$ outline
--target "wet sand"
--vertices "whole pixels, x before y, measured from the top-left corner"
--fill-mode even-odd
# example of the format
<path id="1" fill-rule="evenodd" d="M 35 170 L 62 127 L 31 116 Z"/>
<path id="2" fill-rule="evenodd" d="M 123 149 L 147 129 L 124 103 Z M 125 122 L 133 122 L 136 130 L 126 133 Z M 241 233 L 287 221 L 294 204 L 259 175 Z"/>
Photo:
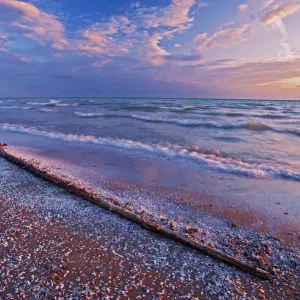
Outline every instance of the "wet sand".
<path id="1" fill-rule="evenodd" d="M 90 297 L 106 299 L 123 299 L 132 298 L 161 299 L 170 298 L 211 299 L 252 298 L 291 299 L 299 297 L 299 255 L 289 249 L 279 242 L 265 237 L 261 237 L 272 249 L 270 260 L 274 269 L 274 275 L 271 282 L 262 281 L 252 276 L 155 234 L 147 232 L 138 226 L 77 197 L 73 196 L 58 188 L 1 159 L 0 160 L 1 172 L 0 176 L 1 192 L 1 227 L 1 297 L 13 295 L 16 299 L 22 293 L 27 299 L 34 295 L 46 298 L 61 295 L 64 299 L 71 296 L 79 298 Z M 228 241 L 234 244 L 246 237 L 242 231 L 235 232 L 234 227 Z M 252 236 L 252 244 L 261 243 L 257 236 Z"/>

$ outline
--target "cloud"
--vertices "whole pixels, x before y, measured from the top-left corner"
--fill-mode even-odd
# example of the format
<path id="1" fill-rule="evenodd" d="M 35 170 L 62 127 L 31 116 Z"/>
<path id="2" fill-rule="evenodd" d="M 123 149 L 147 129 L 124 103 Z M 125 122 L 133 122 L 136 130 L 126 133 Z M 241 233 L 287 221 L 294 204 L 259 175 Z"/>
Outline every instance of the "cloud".
<path id="1" fill-rule="evenodd" d="M 203 52 L 211 48 L 220 47 L 227 47 L 234 44 L 240 43 L 246 40 L 246 33 L 249 27 L 249 24 L 245 24 L 240 27 L 226 29 L 216 32 L 210 36 L 206 33 L 199 34 L 194 37 L 194 42 L 198 44 L 198 45 L 195 49 L 195 51 L 199 52 Z"/>
<path id="2" fill-rule="evenodd" d="M 132 82 L 141 82 L 144 86 L 135 85 L 138 89 L 159 94 L 167 85 L 178 92 L 182 91 L 183 96 L 199 96 L 201 91 L 206 91 L 206 95 L 212 96 L 257 97 L 262 96 L 274 98 L 297 98 L 295 86 L 299 85 L 300 65 L 297 41 L 290 45 L 287 38 L 287 31 L 283 22 L 285 17 L 298 11 L 291 7 L 300 1 L 285 0 L 263 1 L 265 7 L 260 7 L 261 1 L 250 0 L 239 8 L 246 13 L 238 14 L 236 10 L 237 19 L 222 25 L 213 32 L 205 32 L 194 36 L 194 45 L 190 37 L 194 30 L 182 35 L 195 24 L 201 29 L 201 20 L 196 20 L 198 9 L 205 6 L 200 0 L 168 0 L 169 5 L 151 7 L 140 1 L 138 5 L 128 5 L 128 10 L 120 15 L 105 16 L 97 11 L 92 15 L 86 15 L 84 24 L 80 18 L 62 19 L 39 8 L 42 2 L 37 1 L 33 4 L 14 0 L 0 0 L 1 28 L 5 33 L 0 34 L 0 66 L 1 74 L 10 74 L 11 78 L 18 78 L 17 85 L 25 85 L 19 90 L 31 93 L 28 89 L 50 93 L 54 90 L 60 90 L 66 95 L 80 93 L 85 94 L 87 90 L 96 93 L 116 93 L 120 96 L 136 92 L 132 88 Z M 254 53 L 249 55 L 247 51 L 243 52 L 250 42 L 238 48 L 241 57 L 235 57 L 236 52 L 224 51 L 209 51 L 215 48 L 222 48 L 243 42 L 250 37 L 250 27 L 252 36 L 260 40 L 263 26 L 279 30 L 283 35 L 280 46 L 280 55 L 278 60 L 259 60 L 260 55 L 267 55 L 269 51 L 274 51 L 274 42 L 278 42 L 278 36 L 270 34 L 270 43 L 254 44 Z M 5 82 L 0 84 L 8 92 L 6 85 L 12 85 L 7 78 Z M 36 42 L 24 42 L 23 36 Z M 243 54 L 252 57 L 252 61 L 243 58 Z M 104 90 L 98 89 L 99 81 Z M 167 96 L 172 94 L 169 89 Z M 289 56 L 289 60 L 284 59 Z"/>
<path id="3" fill-rule="evenodd" d="M 42 45 L 49 45 L 53 48 L 57 50 L 62 50 L 68 47 L 69 43 L 65 35 L 65 29 L 62 23 L 54 16 L 50 14 L 42 12 L 36 7 L 32 4 L 20 1 L 14 0 L 0 0 L 0 6 L 6 6 L 11 12 L 16 13 L 11 17 L 13 18 L 12 25 L 22 30 L 24 36 L 34 40 Z"/>
<path id="4" fill-rule="evenodd" d="M 285 18 L 299 11 L 300 9 L 300 3 L 298 0 L 294 0 L 288 1 L 284 4 L 280 1 L 274 0 L 270 3 L 269 3 L 261 13 L 260 20 L 262 24 L 266 25 L 270 25 L 277 30 L 282 34 L 282 38 L 280 42 L 280 47 L 278 50 L 278 55 L 280 59 L 290 59 L 294 58 L 294 54 L 290 45 L 288 42 L 288 35 L 284 21 L 284 17 Z"/>
<path id="5" fill-rule="evenodd" d="M 39 17 L 40 13 L 39 9 L 38 9 L 33 5 L 29 3 L 24 2 L 15 0 L 0 0 L 0 4 L 4 6 L 6 6 L 16 11 L 29 17 L 34 18 Z"/>
<path id="6" fill-rule="evenodd" d="M 170 55 L 161 45 L 161 43 L 170 40 L 177 33 L 181 33 L 190 28 L 193 24 L 196 10 L 200 7 L 205 7 L 207 3 L 196 0 L 171 0 L 170 5 L 163 7 L 142 7 L 140 2 L 132 2 L 130 6 L 134 10 L 134 14 L 122 15 L 114 15 L 101 21 L 72 33 L 68 36 L 64 24 L 55 15 L 47 13 L 41 10 L 33 4 L 14 0 L 0 0 L 0 7 L 5 6 L 9 12 L 9 20 L 6 25 L 11 26 L 25 37 L 35 41 L 43 47 L 49 47 L 57 51 L 84 55 L 95 58 L 95 61 L 92 63 L 93 67 L 101 67 L 104 63 L 111 62 L 113 57 L 130 56 L 140 61 L 143 65 L 160 66 L 172 60 L 165 58 Z M 54 52 L 53 54 L 56 58 L 59 52 Z M 179 47 L 178 44 L 174 48 Z M 191 10 L 195 7 L 194 11 Z"/>
<path id="7" fill-rule="evenodd" d="M 240 12 L 243 12 L 249 8 L 249 5 L 247 4 L 240 4 L 238 8 L 239 13 Z"/>
<path id="8" fill-rule="evenodd" d="M 136 39 L 141 41 L 135 45 L 140 49 L 137 52 L 139 59 L 146 64 L 153 66 L 160 66 L 172 60 L 170 54 L 159 44 L 164 41 L 171 40 L 176 33 L 182 33 L 192 27 L 194 20 L 194 15 L 197 10 L 196 4 L 198 0 L 172 0 L 168 6 L 164 7 L 149 7 L 147 8 L 139 7 L 136 12 L 139 20 L 137 27 L 144 30 L 142 36 L 136 36 Z M 201 5 L 198 8 L 206 6 L 205 2 L 200 2 L 197 4 Z M 173 48 L 180 48 L 179 43 Z M 195 7 L 194 11 L 191 10 Z"/>
<path id="9" fill-rule="evenodd" d="M 190 15 L 190 11 L 195 4 L 197 0 L 172 0 L 170 5 L 165 8 L 158 8 L 150 10 L 145 15 L 145 28 L 156 28 L 161 26 L 165 26 L 175 28 L 179 31 L 185 30 L 191 26 L 194 20 L 194 17 Z"/>
<path id="10" fill-rule="evenodd" d="M 6 52 L 7 50 L 8 52 L 8 47 L 11 40 L 9 36 L 7 34 L 1 33 L 0 34 L 0 51 Z"/>
<path id="11" fill-rule="evenodd" d="M 229 58 L 227 59 L 222 59 L 210 61 L 205 61 L 195 65 L 195 67 L 210 71 L 215 69 L 230 68 L 242 65 L 246 62 L 245 60 L 236 58 Z"/>
<path id="12" fill-rule="evenodd" d="M 166 62 L 165 57 L 170 54 L 160 46 L 161 42 L 172 38 L 175 33 L 183 31 L 191 27 L 195 17 L 190 15 L 191 11 L 197 0 L 172 0 L 168 6 L 164 7 L 150 7 L 144 8 L 137 2 L 131 3 L 131 8 L 135 10 L 135 14 L 130 16 L 112 16 L 108 19 L 94 24 L 77 32 L 72 34 L 72 38 L 68 38 L 64 25 L 56 16 L 42 11 L 32 4 L 14 0 L 0 0 L 0 5 L 6 6 L 12 14 L 10 17 L 12 26 L 22 32 L 23 36 L 33 40 L 43 46 L 50 46 L 53 50 L 72 52 L 94 57 L 96 59 L 92 66 L 103 66 L 102 61 L 110 62 L 112 57 L 131 55 L 135 55 L 142 62 L 151 66 L 160 66 Z"/>
<path id="13" fill-rule="evenodd" d="M 210 91 L 210 95 L 216 97 L 241 97 L 246 98 L 293 99 L 299 99 L 299 90 L 295 88 L 300 79 L 300 58 L 292 61 L 266 60 L 261 60 L 249 61 L 236 58 L 234 59 L 227 59 L 204 62 L 194 66 L 175 68 L 170 69 L 166 67 L 155 74 L 156 80 L 165 81 L 175 84 L 180 83 L 190 87 L 205 88 Z M 290 87 L 293 82 L 293 88 Z"/>
<path id="14" fill-rule="evenodd" d="M 164 38 L 161 34 L 156 34 L 149 36 L 147 33 L 143 40 L 143 46 L 139 51 L 139 56 L 141 60 L 153 66 L 159 66 L 163 65 L 166 61 L 166 56 L 170 54 L 169 53 L 161 47 L 159 45 L 160 41 Z"/>
<path id="15" fill-rule="evenodd" d="M 285 5 L 276 6 L 268 12 L 261 18 L 261 22 L 265 25 L 269 25 L 276 22 L 281 20 L 299 11 L 300 9 L 300 4 L 299 2 L 297 3 L 292 3 Z M 268 10 L 268 6 L 267 9 L 265 10 Z"/>
<path id="16" fill-rule="evenodd" d="M 207 2 L 201 1 L 198 3 L 198 7 L 200 8 L 205 7 L 209 5 Z"/>
<path id="17" fill-rule="evenodd" d="M 120 16 L 118 17 L 111 17 L 109 21 L 103 24 L 96 24 L 85 30 L 81 34 L 82 38 L 77 40 L 73 42 L 74 46 L 73 50 L 77 50 L 81 52 L 85 53 L 89 55 L 100 54 L 105 54 L 111 56 L 109 57 L 127 55 L 130 51 L 121 42 L 119 37 L 122 32 L 127 35 L 134 31 L 135 27 L 130 21 L 127 17 Z"/>

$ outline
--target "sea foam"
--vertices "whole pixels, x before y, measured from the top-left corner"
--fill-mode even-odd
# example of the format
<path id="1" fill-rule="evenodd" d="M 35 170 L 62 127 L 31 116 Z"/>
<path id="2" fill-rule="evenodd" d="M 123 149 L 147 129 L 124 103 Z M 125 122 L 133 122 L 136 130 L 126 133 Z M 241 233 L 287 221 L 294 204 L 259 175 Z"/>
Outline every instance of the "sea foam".
<path id="1" fill-rule="evenodd" d="M 263 179 L 270 178 L 279 179 L 287 179 L 295 181 L 300 181 L 300 171 L 291 167 L 282 167 L 266 164 L 262 164 L 253 162 L 249 162 L 222 154 L 219 150 L 213 152 L 205 151 L 198 147 L 193 147 L 187 148 L 182 146 L 171 144 L 162 145 L 160 144 L 147 144 L 139 141 L 120 139 L 114 139 L 83 135 L 69 134 L 36 129 L 36 128 L 22 126 L 9 124 L 1 124 L 0 129 L 9 131 L 22 133 L 54 139 L 63 140 L 71 142 L 88 143 L 109 147 L 113 147 L 128 150 L 132 150 L 149 153 L 155 155 L 164 156 L 186 160 L 190 160 L 214 170 L 241 175 L 254 178 Z"/>

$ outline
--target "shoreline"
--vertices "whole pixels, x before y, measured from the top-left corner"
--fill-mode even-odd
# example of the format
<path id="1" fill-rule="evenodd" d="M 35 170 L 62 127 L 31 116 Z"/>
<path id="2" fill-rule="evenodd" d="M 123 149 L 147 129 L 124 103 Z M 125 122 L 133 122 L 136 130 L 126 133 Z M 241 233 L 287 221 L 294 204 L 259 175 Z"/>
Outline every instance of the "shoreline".
<path id="1" fill-rule="evenodd" d="M 262 206 L 256 200 L 257 208 L 251 204 L 251 200 L 243 199 L 242 195 L 234 198 L 229 197 L 220 199 L 213 195 L 200 193 L 184 187 L 175 188 L 162 185 L 146 185 L 108 175 L 102 171 L 102 164 L 99 171 L 89 164 L 85 165 L 73 159 L 72 149 L 61 150 L 61 156 L 58 155 L 57 150 L 51 155 L 46 151 L 29 147 L 8 147 L 10 153 L 25 160 L 38 162 L 37 166 L 42 165 L 45 170 L 49 170 L 54 175 L 62 174 L 64 178 L 68 177 L 71 181 L 80 182 L 80 185 L 93 190 L 100 195 L 118 200 L 124 206 L 128 201 L 138 210 L 146 210 L 158 216 L 162 215 L 174 221 L 183 223 L 187 226 L 198 227 L 210 222 L 214 227 L 214 220 L 219 220 L 222 226 L 254 231 L 281 241 L 294 248 L 299 249 L 300 245 L 300 225 L 297 221 L 297 214 L 290 205 L 286 204 L 281 198 L 285 194 L 267 194 L 268 198 L 275 197 L 269 203 Z M 244 187 L 234 187 L 238 183 L 232 180 L 231 186 L 235 188 L 235 194 L 239 196 Z M 199 218 L 206 220 L 199 223 Z M 147 171 L 147 165 L 143 167 Z"/>
<path id="2" fill-rule="evenodd" d="M 185 247 L 164 239 L 159 238 L 157 235 L 149 233 L 139 228 L 135 225 L 111 214 L 112 213 L 104 213 L 102 209 L 98 208 L 91 204 L 85 203 L 87 202 L 81 199 L 77 199 L 78 203 L 90 211 L 97 210 L 97 219 L 103 213 L 107 216 L 103 224 L 107 227 L 109 222 L 113 222 L 113 226 L 117 226 L 115 229 L 105 228 L 108 240 L 106 242 L 110 239 L 115 239 L 117 234 L 119 236 L 117 239 L 117 244 L 114 243 L 114 247 L 118 247 L 118 252 L 114 251 L 125 258 L 128 252 L 122 253 L 122 243 L 129 243 L 126 239 L 130 236 L 131 238 L 136 234 L 140 236 L 134 239 L 139 245 L 142 241 L 143 246 L 139 249 L 145 257 L 148 254 L 144 253 L 145 246 L 143 240 L 145 236 L 151 236 L 154 240 L 150 243 L 162 243 L 168 246 L 164 250 L 170 251 L 169 247 L 171 245 L 171 250 L 176 257 L 175 261 L 167 259 L 168 263 L 168 268 L 178 266 L 178 264 L 186 265 L 188 269 L 190 269 L 196 272 L 201 272 L 196 276 L 204 276 L 203 278 L 209 277 L 212 275 L 202 275 L 207 272 L 210 274 L 216 272 L 221 281 L 219 281 L 217 286 L 210 280 L 203 285 L 203 289 L 196 289 L 196 291 L 197 296 L 201 296 L 201 290 L 205 295 L 209 295 L 210 286 L 217 291 L 219 285 L 224 288 L 223 293 L 227 289 L 226 284 L 229 283 L 225 280 L 231 273 L 232 275 L 230 281 L 232 284 L 232 279 L 241 281 L 243 286 L 242 291 L 248 295 L 254 295 L 259 296 L 259 287 L 268 290 L 263 294 L 273 293 L 277 293 L 281 289 L 280 294 L 284 293 L 286 296 L 287 290 L 286 285 L 294 286 L 292 285 L 293 280 L 297 282 L 297 278 L 299 278 L 299 270 L 295 269 L 297 259 L 299 262 L 299 258 L 296 253 L 292 254 L 289 249 L 277 241 L 263 237 L 264 241 L 271 244 L 272 250 L 272 254 L 270 257 L 271 261 L 275 262 L 282 269 L 277 280 L 273 279 L 272 283 L 267 283 L 241 272 L 234 268 L 225 265 L 209 258 L 204 255 L 199 254 L 189 250 Z M 31 207 L 36 206 L 35 211 L 38 207 L 48 213 L 49 213 L 49 205 L 57 211 L 54 215 L 58 215 L 62 214 L 59 220 L 62 219 L 65 224 L 63 227 L 70 227 L 73 231 L 76 226 L 72 226 L 72 222 L 74 223 L 74 216 L 76 221 L 76 222 L 80 222 L 78 217 L 73 215 L 77 213 L 78 208 L 72 214 L 66 198 L 71 198 L 75 197 L 61 192 L 60 197 L 54 196 L 60 189 L 37 178 L 23 170 L 16 167 L 12 167 L 9 162 L 0 162 L 0 163 L 4 163 L 4 173 L 10 174 L 11 180 L 7 178 L 0 178 L 3 185 L 2 198 L 7 198 L 10 194 L 15 196 L 19 195 L 20 199 L 15 199 L 15 201 L 20 200 L 25 197 L 20 190 L 25 188 L 28 189 L 28 200 L 22 199 L 22 201 Z M 232 244 L 241 243 L 243 247 L 249 247 L 249 244 L 243 244 L 242 236 L 238 237 L 240 235 L 244 233 L 240 230 L 238 233 L 233 231 L 228 241 Z M 97 222 L 100 220 L 91 218 L 90 229 L 87 231 L 97 229 Z M 121 232 L 119 226 L 123 229 L 124 224 L 128 224 L 129 228 L 134 228 L 134 235 L 130 229 L 130 235 L 128 236 L 129 232 L 125 233 L 122 229 Z M 33 196 L 32 194 L 36 187 L 39 189 L 38 194 L 42 192 L 45 196 L 36 200 L 34 199 L 38 195 Z M 48 189 L 55 191 L 53 196 L 52 195 L 51 201 L 55 203 L 47 203 L 50 201 L 43 198 L 49 195 L 47 191 Z M 258 237 L 253 236 L 254 239 L 251 243 L 262 243 L 257 239 Z M 18 184 L 15 191 L 11 190 L 14 184 Z M 119 235 L 122 231 L 122 236 L 123 241 L 121 244 Z M 21 178 L 16 178 L 15 175 L 20 173 L 22 174 Z M 204 261 L 204 265 L 209 262 L 209 271 L 206 266 L 202 266 Z M 294 267 L 295 273 L 290 275 L 290 273 Z M 249 287 L 248 282 L 256 284 Z M 189 288 L 194 287 L 194 286 L 190 281 Z M 195 284 L 200 282 L 203 280 L 195 280 Z M 57 201 L 59 202 L 58 207 L 54 206 Z M 12 204 L 12 211 L 16 202 Z M 192 254 L 192 261 L 188 258 Z M 182 251 L 186 254 L 179 255 Z M 11 182 L 14 178 L 17 182 Z M 60 210 L 60 206 L 66 207 Z M 249 248 L 250 252 L 255 249 Z M 104 231 L 100 230 L 102 236 Z M 254 285 L 256 288 L 252 291 Z M 294 291 L 290 291 L 289 293 L 294 293 Z M 42 200 L 47 202 L 41 203 Z M 29 204 L 25 202 L 29 200 Z M 80 218 L 84 218 L 82 214 Z M 235 290 L 235 294 L 239 293 Z M 223 299 L 227 299 L 225 295 Z M 5 195 L 4 190 L 7 190 Z M 279 257 L 284 257 L 284 261 L 283 259 Z M 278 300 L 280 297 L 278 293 Z M 176 295 L 172 294 L 175 298 Z M 137 246 L 133 246 L 133 249 Z M 181 249 L 179 250 L 173 250 L 175 249 Z M 128 260 L 132 261 L 132 258 Z M 218 270 L 215 270 L 216 266 Z M 187 273 L 191 273 L 188 270 Z M 191 274 L 187 277 L 191 277 Z M 241 250 L 237 248 L 236 250 Z M 12 174 L 15 174 L 13 177 Z"/>
<path id="3" fill-rule="evenodd" d="M 0 151 L 0 156 L 22 168 L 27 170 L 35 175 L 56 185 L 75 195 L 92 202 L 114 213 L 118 214 L 121 218 L 125 218 L 136 223 L 145 229 L 162 235 L 166 237 L 212 257 L 226 263 L 234 266 L 244 271 L 252 274 L 263 280 L 270 280 L 271 276 L 268 269 L 260 267 L 261 261 L 258 265 L 256 261 L 247 261 L 245 256 L 240 259 L 225 253 L 215 248 L 215 246 L 209 242 L 205 241 L 199 229 L 193 227 L 177 228 L 176 223 L 163 217 L 158 218 L 154 216 L 149 212 L 144 210 L 138 211 L 129 203 L 122 205 L 118 200 L 110 198 L 105 198 L 100 196 L 91 188 L 82 186 L 81 183 L 72 182 L 71 180 L 66 179 L 64 175 L 59 176 L 54 174 L 50 171 L 40 166 L 40 161 L 31 161 L 12 155 L 7 151 L 2 148 Z M 266 251 L 269 255 L 270 250 L 267 245 Z M 7 148 L 6 144 L 2 147 Z M 267 259 L 263 258 L 264 262 Z"/>

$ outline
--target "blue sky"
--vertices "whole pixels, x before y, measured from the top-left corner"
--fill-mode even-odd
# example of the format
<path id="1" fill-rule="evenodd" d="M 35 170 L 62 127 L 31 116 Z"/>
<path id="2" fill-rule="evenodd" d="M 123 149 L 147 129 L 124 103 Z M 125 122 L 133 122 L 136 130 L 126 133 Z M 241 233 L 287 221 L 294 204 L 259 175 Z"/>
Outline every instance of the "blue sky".
<path id="1" fill-rule="evenodd" d="M 300 0 L 233 0 L 229 1 L 213 0 L 151 0 L 143 1 L 115 0 L 105 1 L 57 0 L 53 1 L 39 0 L 30 1 L 0 0 L 0 97 L 95 96 L 173 97 L 261 98 L 278 99 L 300 99 Z"/>

